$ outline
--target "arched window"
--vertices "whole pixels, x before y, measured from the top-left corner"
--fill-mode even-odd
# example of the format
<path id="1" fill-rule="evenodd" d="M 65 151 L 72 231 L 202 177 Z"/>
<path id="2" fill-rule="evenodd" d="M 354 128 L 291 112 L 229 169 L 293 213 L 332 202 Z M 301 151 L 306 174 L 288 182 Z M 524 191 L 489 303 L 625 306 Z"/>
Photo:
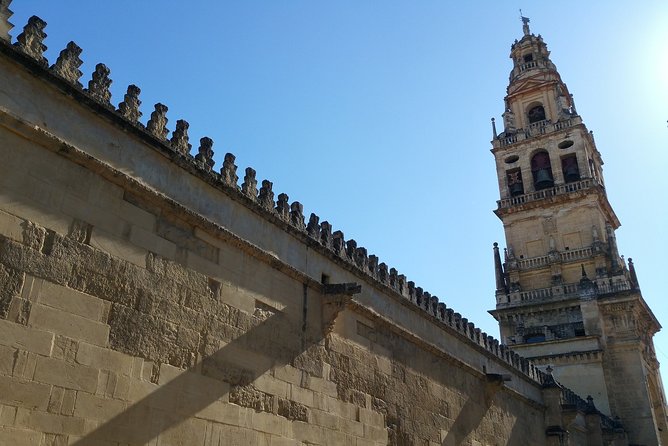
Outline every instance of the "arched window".
<path id="1" fill-rule="evenodd" d="M 562 158 L 562 170 L 564 177 L 566 183 L 578 181 L 580 180 L 580 175 L 576 155 L 574 154 Z"/>
<path id="2" fill-rule="evenodd" d="M 541 151 L 534 155 L 531 160 L 531 165 L 534 182 L 534 187 L 536 191 L 543 189 L 553 187 L 554 184 L 549 154 L 545 151 Z"/>
<path id="3" fill-rule="evenodd" d="M 529 123 L 533 123 L 545 120 L 546 118 L 544 107 L 541 105 L 536 105 L 529 110 L 527 116 L 528 114 Z"/>
<path id="4" fill-rule="evenodd" d="M 514 169 L 506 172 L 507 176 L 507 182 L 509 190 L 511 196 L 516 196 L 524 194 L 524 190 L 521 172 L 520 169 Z"/>

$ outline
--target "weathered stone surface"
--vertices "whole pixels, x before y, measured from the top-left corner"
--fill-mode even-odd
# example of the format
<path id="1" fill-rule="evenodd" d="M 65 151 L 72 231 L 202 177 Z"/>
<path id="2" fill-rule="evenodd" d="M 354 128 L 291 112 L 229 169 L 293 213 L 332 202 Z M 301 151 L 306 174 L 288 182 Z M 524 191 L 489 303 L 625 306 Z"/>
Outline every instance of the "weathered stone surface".
<path id="1" fill-rule="evenodd" d="M 46 22 L 36 16 L 31 16 L 22 33 L 18 35 L 16 45 L 23 52 L 37 61 L 40 65 L 47 66 L 48 62 L 43 54 L 47 48 L 43 42 L 47 35 L 44 31 L 46 26 Z"/>
<path id="2" fill-rule="evenodd" d="M 118 110 L 120 114 L 132 123 L 137 124 L 142 114 L 139 108 L 142 102 L 139 100 L 140 88 L 135 85 L 130 85 L 127 89 L 123 102 L 119 103 Z"/>
<path id="3" fill-rule="evenodd" d="M 165 140 L 169 131 L 166 126 L 168 121 L 166 114 L 169 108 L 165 105 L 160 103 L 156 103 L 154 107 L 154 111 L 152 112 L 149 120 L 147 124 L 146 129 L 157 138 L 161 140 Z"/>
<path id="4" fill-rule="evenodd" d="M 65 49 L 61 51 L 56 62 L 51 68 L 54 73 L 73 84 L 80 87 L 82 86 L 79 80 L 83 73 L 79 69 L 83 62 L 79 57 L 82 51 L 80 47 L 71 41 L 67 45 Z"/>
<path id="5" fill-rule="evenodd" d="M 90 96 L 105 106 L 111 107 L 111 95 L 110 88 L 112 81 L 109 76 L 110 72 L 109 68 L 105 65 L 99 62 L 96 66 L 91 79 L 88 83 L 87 91 Z"/>

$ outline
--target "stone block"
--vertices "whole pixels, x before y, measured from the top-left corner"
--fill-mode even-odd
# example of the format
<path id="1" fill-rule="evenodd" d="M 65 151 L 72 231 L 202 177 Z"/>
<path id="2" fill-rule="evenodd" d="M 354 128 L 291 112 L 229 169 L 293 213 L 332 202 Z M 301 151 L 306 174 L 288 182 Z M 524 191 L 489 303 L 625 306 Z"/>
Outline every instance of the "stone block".
<path id="1" fill-rule="evenodd" d="M 388 438 L 388 434 L 387 429 L 369 425 L 364 425 L 364 438 L 365 438 L 378 443 L 387 444 Z"/>
<path id="2" fill-rule="evenodd" d="M 113 399 L 103 398 L 83 392 L 80 392 L 77 397 L 74 409 L 74 416 L 89 419 L 100 420 L 102 421 L 111 419 L 124 411 L 127 406 L 125 402 Z"/>
<path id="3" fill-rule="evenodd" d="M 16 349 L 5 346 L 0 345 L 0 375 L 11 375 L 14 367 L 15 359 Z"/>
<path id="4" fill-rule="evenodd" d="M 100 228 L 93 227 L 91 235 L 90 245 L 107 253 L 112 256 L 125 260 L 143 268 L 146 268 L 146 257 L 149 252 L 130 243 L 126 240 L 118 236 L 109 233 Z"/>
<path id="5" fill-rule="evenodd" d="M 362 423 L 344 418 L 341 418 L 339 425 L 341 431 L 358 437 L 364 437 L 364 426 Z"/>
<path id="6" fill-rule="evenodd" d="M 51 386 L 34 382 L 26 382 L 12 377 L 0 376 L 0 403 L 31 409 L 46 410 L 48 405 L 51 391 Z"/>
<path id="7" fill-rule="evenodd" d="M 0 445 L 39 445 L 42 434 L 41 432 L 36 432 L 31 430 L 0 426 Z"/>
<path id="8" fill-rule="evenodd" d="M 120 236 L 125 232 L 126 224 L 123 219 L 108 210 L 69 194 L 65 194 L 62 204 L 61 210 L 64 214 L 91 224 L 94 228 L 98 228 L 112 235 Z"/>
<path id="9" fill-rule="evenodd" d="M 289 399 L 296 402 L 310 407 L 314 407 L 314 393 L 312 390 L 303 388 L 298 385 L 290 384 L 289 395 Z"/>
<path id="10" fill-rule="evenodd" d="M 10 426 L 14 425 L 16 417 L 17 409 L 15 406 L 0 405 L 0 426 Z"/>
<path id="11" fill-rule="evenodd" d="M 30 380 L 34 379 L 33 378 L 36 365 L 37 355 L 33 353 L 25 351 L 20 350 L 16 353 L 12 375 L 16 377 L 21 377 Z"/>
<path id="12" fill-rule="evenodd" d="M 232 425 L 239 425 L 240 421 L 240 407 L 236 405 L 219 401 L 215 401 L 204 408 L 195 414 L 195 417 L 227 424 Z"/>
<path id="13" fill-rule="evenodd" d="M 44 433 L 65 434 L 82 435 L 85 431 L 85 419 L 59 415 L 36 411 L 19 410 L 16 421 L 17 427 L 21 427 L 33 429 Z"/>
<path id="14" fill-rule="evenodd" d="M 108 325 L 53 308 L 38 304 L 33 306 L 28 323 L 30 326 L 64 335 L 74 339 L 81 340 L 97 345 L 103 346 L 107 344 L 109 333 L 109 327 Z"/>
<path id="15" fill-rule="evenodd" d="M 23 220 L 16 217 L 6 212 L 0 211 L 0 234 L 6 237 L 14 240 L 19 242 L 23 242 L 23 227 L 22 229 Z"/>
<path id="16" fill-rule="evenodd" d="M 322 393 L 331 397 L 338 397 L 337 388 L 336 384 L 332 382 L 322 378 L 312 377 L 314 376 L 308 376 L 306 382 L 306 387 L 318 393 Z"/>
<path id="17" fill-rule="evenodd" d="M 341 418 L 334 414 L 324 411 L 316 409 L 310 409 L 309 423 L 326 428 L 326 429 L 339 430 L 339 421 Z"/>
<path id="18" fill-rule="evenodd" d="M 379 427 L 384 427 L 385 423 L 384 416 L 380 413 L 364 408 L 359 408 L 359 421 L 364 424 L 367 425 Z"/>
<path id="19" fill-rule="evenodd" d="M 133 244 L 146 250 L 157 254 L 165 258 L 173 260 L 176 259 L 177 247 L 174 243 L 156 235 L 155 233 L 138 226 L 131 226 L 129 240 Z"/>
<path id="20" fill-rule="evenodd" d="M 0 320 L 0 345 L 3 345 L 40 354 L 46 356 L 50 355 L 52 350 L 54 335 L 46 331 L 24 326 L 19 324 L 3 320 Z"/>
<path id="21" fill-rule="evenodd" d="M 289 384 L 283 381 L 273 378 L 270 374 L 265 374 L 258 377 L 254 382 L 255 387 L 259 390 L 269 394 L 278 396 L 284 398 L 288 398 L 289 394 Z"/>
<path id="22" fill-rule="evenodd" d="M 156 216 L 132 204 L 127 201 L 123 200 L 120 205 L 119 211 L 122 218 L 135 226 L 142 228 L 146 231 L 155 231 L 156 221 Z"/>
<path id="23" fill-rule="evenodd" d="M 35 372 L 34 379 L 39 382 L 51 384 L 63 387 L 67 389 L 82 390 L 91 393 L 96 392 L 99 370 L 82 365 L 66 363 L 66 362 L 50 358 L 38 357 Z"/>
<path id="24" fill-rule="evenodd" d="M 270 413 L 262 412 L 252 412 L 251 419 L 252 417 L 252 428 L 255 430 L 281 436 L 286 436 L 289 431 L 289 427 L 290 422 L 286 419 Z"/>
<path id="25" fill-rule="evenodd" d="M 107 370 L 130 376 L 134 360 L 133 357 L 110 349 L 100 347 L 83 342 L 81 342 L 76 355 L 76 362 L 85 365 L 100 369 Z"/>
<path id="26" fill-rule="evenodd" d="M 101 321 L 105 309 L 103 300 L 77 291 L 72 289 L 48 282 L 49 281 L 42 281 L 36 301 L 42 305 L 51 307 L 95 321 Z"/>
<path id="27" fill-rule="evenodd" d="M 299 369 L 296 368 L 289 365 L 278 367 L 273 370 L 273 375 L 276 379 L 284 381 L 292 384 L 301 385 L 302 376 L 303 372 Z"/>

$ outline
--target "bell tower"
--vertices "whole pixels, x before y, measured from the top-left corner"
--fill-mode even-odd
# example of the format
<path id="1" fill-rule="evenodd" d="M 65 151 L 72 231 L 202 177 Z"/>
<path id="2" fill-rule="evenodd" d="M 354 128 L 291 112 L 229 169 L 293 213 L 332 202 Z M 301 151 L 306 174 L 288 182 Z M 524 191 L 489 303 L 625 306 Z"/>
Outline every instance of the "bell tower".
<path id="1" fill-rule="evenodd" d="M 602 171 L 603 162 L 592 133 L 588 131 L 576 109 L 573 98 L 554 65 L 542 36 L 531 34 L 528 18 L 522 17 L 523 37 L 512 44 L 510 56 L 512 63 L 503 116 L 503 130 L 499 135 L 493 118 L 492 154 L 495 158 L 500 195 L 495 213 L 503 223 L 506 246 L 502 254 L 496 242 L 493 250 L 496 278 L 496 309 L 489 311 L 499 323 L 501 339 L 516 352 L 543 368 L 551 365 L 555 378 L 581 395 L 591 395 L 598 409 L 613 417 L 618 417 L 628 432 L 631 444 L 648 445 L 668 444 L 665 398 L 652 338 L 661 327 L 642 297 L 633 262 L 619 255 L 615 235 L 620 223 L 608 199 Z"/>

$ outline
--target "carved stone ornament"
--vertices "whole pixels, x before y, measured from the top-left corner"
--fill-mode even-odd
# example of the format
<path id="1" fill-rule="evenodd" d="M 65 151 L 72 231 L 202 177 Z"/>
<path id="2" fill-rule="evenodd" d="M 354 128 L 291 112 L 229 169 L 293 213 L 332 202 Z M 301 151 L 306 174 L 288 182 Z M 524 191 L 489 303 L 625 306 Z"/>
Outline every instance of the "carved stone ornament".
<path id="1" fill-rule="evenodd" d="M 37 16 L 32 16 L 29 19 L 22 32 L 17 38 L 17 42 L 15 44 L 22 52 L 36 60 L 37 62 L 45 67 L 48 66 L 48 61 L 43 55 L 47 48 L 43 42 L 47 35 L 44 31 L 47 23 Z"/>
<path id="2" fill-rule="evenodd" d="M 256 171 L 250 167 L 245 168 L 245 173 L 244 180 L 242 186 L 242 193 L 254 201 L 257 199 L 258 192 L 257 188 Z"/>
<path id="3" fill-rule="evenodd" d="M 258 203 L 264 208 L 268 210 L 273 210 L 274 206 L 274 194 L 272 190 L 273 183 L 265 179 L 262 182 L 258 197 Z"/>
<path id="4" fill-rule="evenodd" d="M 238 177 L 236 173 L 237 167 L 234 163 L 237 158 L 231 153 L 226 153 L 224 158 L 223 165 L 220 171 L 223 183 L 230 187 L 237 188 Z"/>
<path id="5" fill-rule="evenodd" d="M 0 39 L 4 40 L 9 43 L 11 40 L 10 31 L 14 26 L 9 22 L 9 18 L 14 14 L 9 8 L 10 3 L 11 5 L 11 0 L 0 0 Z"/>
<path id="6" fill-rule="evenodd" d="M 100 63 L 96 65 L 95 70 L 92 75 L 92 78 L 89 82 L 87 91 L 89 95 L 102 104 L 106 106 L 111 106 L 111 95 L 110 88 L 112 81 L 109 76 L 110 74 L 110 70 L 105 64 Z"/>
<path id="7" fill-rule="evenodd" d="M 204 137 L 200 139 L 200 145 L 198 149 L 198 153 L 195 157 L 195 159 L 204 165 L 207 170 L 211 170 L 215 163 L 213 159 L 214 153 L 213 148 L 213 140 L 208 137 Z"/>
<path id="8" fill-rule="evenodd" d="M 82 49 L 72 41 L 67 44 L 66 48 L 61 51 L 55 63 L 51 68 L 54 73 L 72 84 L 81 88 L 82 85 L 79 80 L 83 73 L 78 69 L 83 63 L 79 56 L 82 54 Z"/>
<path id="9" fill-rule="evenodd" d="M 139 120 L 143 114 L 139 109 L 141 102 L 139 96 L 141 92 L 140 88 L 135 85 L 129 85 L 126 94 L 125 93 L 123 102 L 119 103 L 118 113 L 132 123 L 139 124 Z"/>
<path id="10" fill-rule="evenodd" d="M 176 120 L 176 127 L 173 133 L 170 142 L 172 149 L 179 153 L 183 155 L 189 155 L 192 146 L 189 142 L 189 138 L 188 134 L 189 124 L 186 120 Z"/>
<path id="11" fill-rule="evenodd" d="M 153 111 L 147 125 L 147 130 L 157 138 L 165 141 L 169 130 L 166 128 L 168 120 L 166 116 L 168 109 L 166 105 L 160 103 L 156 103 Z"/>

